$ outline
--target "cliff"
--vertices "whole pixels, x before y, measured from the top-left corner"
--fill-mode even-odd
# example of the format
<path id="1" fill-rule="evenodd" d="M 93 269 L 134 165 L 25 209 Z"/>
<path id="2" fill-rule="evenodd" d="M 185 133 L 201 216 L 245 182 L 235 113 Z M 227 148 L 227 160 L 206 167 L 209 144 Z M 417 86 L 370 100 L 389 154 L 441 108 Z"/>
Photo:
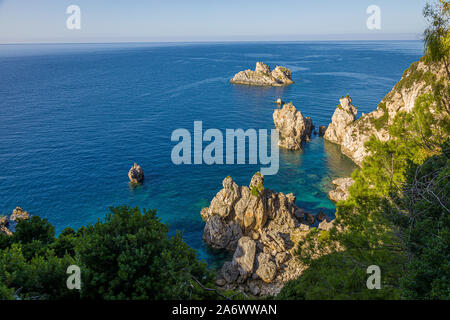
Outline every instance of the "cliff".
<path id="1" fill-rule="evenodd" d="M 261 86 L 283 86 L 293 84 L 291 71 L 287 68 L 279 66 L 277 66 L 272 72 L 269 66 L 261 62 L 257 62 L 255 70 L 248 70 L 242 71 L 236 74 L 230 81 L 230 83 L 235 84 L 241 84 Z"/>
<path id="2" fill-rule="evenodd" d="M 341 151 L 353 160 L 357 165 L 361 166 L 364 158 L 369 154 L 364 145 L 373 135 L 381 141 L 386 141 L 391 138 L 387 129 L 395 117 L 399 112 L 410 112 L 414 107 L 417 98 L 422 95 L 428 93 L 432 90 L 432 84 L 446 77 L 446 72 L 443 64 L 425 64 L 422 60 L 412 64 L 404 73 L 401 79 L 395 86 L 382 100 L 373 112 L 363 115 L 358 120 L 356 117 L 356 108 L 352 104 L 351 98 L 348 96 L 341 99 L 340 104 L 336 109 L 333 115 L 332 120 L 325 133 L 324 138 L 331 142 L 341 145 Z"/>

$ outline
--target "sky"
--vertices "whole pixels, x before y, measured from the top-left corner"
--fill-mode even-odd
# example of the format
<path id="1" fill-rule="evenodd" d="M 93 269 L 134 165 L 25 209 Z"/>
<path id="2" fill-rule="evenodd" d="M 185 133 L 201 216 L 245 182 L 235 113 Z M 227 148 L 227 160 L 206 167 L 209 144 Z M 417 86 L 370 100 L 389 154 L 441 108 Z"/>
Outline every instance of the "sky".
<path id="1" fill-rule="evenodd" d="M 308 40 L 405 40 L 420 39 L 425 27 L 422 10 L 427 0 L 237 0 L 0 0 L 0 43 L 48 43 L 170 41 L 285 41 Z M 366 22 L 370 15 L 366 11 L 371 4 L 380 7 L 381 30 L 368 30 Z M 65 12 L 70 5 L 77 5 L 81 11 L 79 30 L 69 30 L 65 24 L 70 15 Z"/>

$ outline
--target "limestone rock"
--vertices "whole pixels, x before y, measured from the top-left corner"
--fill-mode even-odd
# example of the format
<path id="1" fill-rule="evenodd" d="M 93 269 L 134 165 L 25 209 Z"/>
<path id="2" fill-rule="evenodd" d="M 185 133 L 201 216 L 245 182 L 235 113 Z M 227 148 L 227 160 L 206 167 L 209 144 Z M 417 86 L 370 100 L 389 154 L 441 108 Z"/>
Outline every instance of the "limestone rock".
<path id="1" fill-rule="evenodd" d="M 324 138 L 329 141 L 338 144 L 342 142 L 347 131 L 347 127 L 351 124 L 356 120 L 357 110 L 355 106 L 353 106 L 351 98 L 347 96 L 340 99 L 340 104 L 336 109 L 332 117 L 332 122 L 328 127 L 325 132 Z"/>
<path id="2" fill-rule="evenodd" d="M 264 282 L 268 283 L 272 282 L 275 277 L 277 269 L 275 264 L 272 260 L 270 255 L 265 253 L 260 253 L 257 258 L 257 266 L 256 273 Z"/>
<path id="3" fill-rule="evenodd" d="M 309 141 L 313 129 L 312 120 L 308 117 L 305 118 L 301 112 L 291 103 L 287 103 L 280 109 L 274 110 L 273 117 L 275 128 L 279 130 L 280 134 L 279 147 L 291 150 L 300 150 L 302 141 Z"/>
<path id="4" fill-rule="evenodd" d="M 10 220 L 13 221 L 25 220 L 29 219 L 29 214 L 21 208 L 20 207 L 16 207 L 13 211 L 13 212 L 10 217 Z"/>
<path id="5" fill-rule="evenodd" d="M 384 97 L 375 110 L 356 119 L 356 109 L 351 103 L 351 99 L 348 97 L 341 99 L 341 104 L 337 107 L 332 119 L 332 123 L 328 126 L 324 138 L 329 141 L 340 145 L 342 153 L 346 155 L 355 162 L 358 166 L 362 166 L 363 159 L 369 154 L 364 144 L 373 136 L 383 142 L 388 141 L 391 137 L 388 131 L 388 127 L 399 112 L 411 112 L 414 107 L 417 98 L 432 91 L 432 82 L 437 82 L 441 80 L 448 81 L 444 63 L 427 64 L 423 60 L 412 64 L 404 73 L 401 79 L 388 94 Z"/>
<path id="6" fill-rule="evenodd" d="M 208 219 L 204 229 L 203 236 L 203 240 L 210 246 L 215 249 L 221 249 L 234 250 L 236 247 L 238 241 L 242 235 L 241 229 L 237 223 L 233 221 L 228 223 L 223 220 L 217 215 L 213 215 Z"/>
<path id="7" fill-rule="evenodd" d="M 284 67 L 278 66 L 272 71 L 269 66 L 261 62 L 257 62 L 256 66 L 254 71 L 250 70 L 241 71 L 234 76 L 230 81 L 230 83 L 237 84 L 241 84 L 263 86 L 283 86 L 288 85 L 294 83 L 292 80 L 292 75 L 290 70 Z"/>
<path id="8" fill-rule="evenodd" d="M 328 231 L 334 226 L 334 222 L 335 220 L 330 221 L 324 220 L 318 225 L 318 229 Z"/>
<path id="9" fill-rule="evenodd" d="M 219 279 L 226 281 L 225 289 L 240 285 L 250 291 L 255 295 L 276 294 L 287 280 L 298 277 L 303 269 L 299 266 L 300 262 L 294 258 L 295 242 L 299 240 L 301 235 L 306 235 L 310 228 L 304 221 L 314 224 L 314 217 L 306 213 L 295 204 L 296 199 L 294 195 L 275 192 L 264 187 L 264 176 L 257 172 L 251 179 L 249 186 L 238 186 L 231 177 L 225 178 L 222 184 L 222 188 L 211 201 L 210 206 L 201 210 L 201 215 L 205 223 L 203 238 L 208 245 L 215 249 L 224 249 L 233 252 L 233 260 L 224 263 L 219 273 Z M 255 257 L 259 257 L 260 263 L 254 266 Z M 296 267 L 284 268 L 288 265 Z"/>
<path id="10" fill-rule="evenodd" d="M 239 239 L 237 247 L 232 260 L 232 266 L 237 269 L 239 273 L 239 278 L 238 276 L 237 282 L 242 283 L 252 274 L 253 270 L 255 254 L 256 249 L 256 245 L 254 241 L 246 236 Z"/>
<path id="11" fill-rule="evenodd" d="M 137 184 L 142 182 L 144 179 L 144 172 L 142 168 L 138 164 L 134 163 L 133 167 L 130 168 L 128 175 L 129 178 L 131 183 Z"/>
<path id="12" fill-rule="evenodd" d="M 7 235 L 8 236 L 12 236 L 12 232 L 8 229 L 8 223 L 9 225 L 8 217 L 6 216 L 0 216 L 0 233 L 3 233 Z"/>
<path id="13" fill-rule="evenodd" d="M 352 178 L 348 177 L 349 178 L 339 178 L 332 181 L 333 184 L 337 186 L 335 190 L 331 190 L 329 193 L 329 197 L 332 201 L 336 202 L 343 201 L 347 200 L 349 196 L 349 189 L 353 184 L 354 182 Z"/>

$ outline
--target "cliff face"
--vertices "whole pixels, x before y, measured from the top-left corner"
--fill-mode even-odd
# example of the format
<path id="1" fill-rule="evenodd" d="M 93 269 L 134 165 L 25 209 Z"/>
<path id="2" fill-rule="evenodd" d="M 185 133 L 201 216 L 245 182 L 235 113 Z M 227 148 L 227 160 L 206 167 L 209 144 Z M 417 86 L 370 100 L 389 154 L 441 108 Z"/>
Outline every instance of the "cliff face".
<path id="1" fill-rule="evenodd" d="M 280 133 L 279 147 L 291 150 L 297 150 L 301 149 L 301 144 L 304 140 L 308 141 L 311 135 L 313 126 L 312 121 L 309 117 L 304 117 L 302 113 L 294 107 L 293 103 L 289 103 L 284 105 L 282 109 L 275 110 L 273 114 L 273 118 L 276 129 L 278 129 Z"/>
<path id="2" fill-rule="evenodd" d="M 395 86 L 381 101 L 376 110 L 368 114 L 363 115 L 358 119 L 356 119 L 356 108 L 352 105 L 350 97 L 341 98 L 341 103 L 336 109 L 331 122 L 325 133 L 324 138 L 329 141 L 341 145 L 341 151 L 353 160 L 357 165 L 361 166 L 363 159 L 369 154 L 363 145 L 373 136 L 382 141 L 386 141 L 391 138 L 387 130 L 398 112 L 410 112 L 414 107 L 416 99 L 423 94 L 429 93 L 432 89 L 432 83 L 438 81 L 446 76 L 445 66 L 441 65 L 428 65 L 421 61 L 413 63 L 406 71 L 401 79 Z"/>
<path id="3" fill-rule="evenodd" d="M 230 81 L 230 83 L 237 84 L 241 84 L 261 86 L 283 86 L 288 85 L 293 83 L 291 71 L 287 68 L 278 66 L 272 71 L 267 65 L 261 62 L 257 62 L 255 70 L 248 70 L 242 71 L 236 74 Z"/>

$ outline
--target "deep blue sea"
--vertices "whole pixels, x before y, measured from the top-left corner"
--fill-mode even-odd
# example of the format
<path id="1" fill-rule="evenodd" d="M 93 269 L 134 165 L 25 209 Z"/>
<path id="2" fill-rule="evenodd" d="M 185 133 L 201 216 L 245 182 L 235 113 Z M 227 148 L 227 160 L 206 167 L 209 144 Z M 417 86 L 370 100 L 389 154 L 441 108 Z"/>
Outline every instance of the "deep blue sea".
<path id="1" fill-rule="evenodd" d="M 422 42 L 406 41 L 402 42 L 349 42 L 169 44 L 75 44 L 53 45 L 0 45 L 0 213 L 9 214 L 17 206 L 48 219 L 60 233 L 67 226 L 76 228 L 89 223 L 94 223 L 108 212 L 108 207 L 124 204 L 157 210 L 162 221 L 169 224 L 172 231 L 183 230 L 186 242 L 199 251 L 199 256 L 212 263 L 218 259 L 203 244 L 201 237 L 204 224 L 198 214 L 221 188 L 222 179 L 230 174 L 238 184 L 246 185 L 261 165 L 173 165 L 170 152 L 175 144 L 170 139 L 173 130 L 184 127 L 193 133 L 193 121 L 203 120 L 203 129 L 273 129 L 272 113 L 277 106 L 272 102 L 278 98 L 292 102 L 306 116 L 310 116 L 316 126 L 328 124 L 340 97 L 349 93 L 359 112 L 370 112 L 401 77 L 403 70 L 422 55 Z M 338 147 L 315 137 L 300 152 L 280 151 L 280 169 L 278 175 L 266 177 L 266 188 L 296 195 L 299 206 L 316 213 L 322 210 L 333 216 L 334 206 L 326 196 L 333 178 L 349 175 L 355 167 L 350 160 L 340 154 Z M 263 61 L 270 66 L 283 65 L 292 70 L 295 84 L 280 88 L 271 88 L 231 85 L 228 81 L 238 71 L 254 67 L 257 61 Z M 133 162 L 138 162 L 145 170 L 145 183 L 137 188 L 130 187 L 127 173 Z"/>

